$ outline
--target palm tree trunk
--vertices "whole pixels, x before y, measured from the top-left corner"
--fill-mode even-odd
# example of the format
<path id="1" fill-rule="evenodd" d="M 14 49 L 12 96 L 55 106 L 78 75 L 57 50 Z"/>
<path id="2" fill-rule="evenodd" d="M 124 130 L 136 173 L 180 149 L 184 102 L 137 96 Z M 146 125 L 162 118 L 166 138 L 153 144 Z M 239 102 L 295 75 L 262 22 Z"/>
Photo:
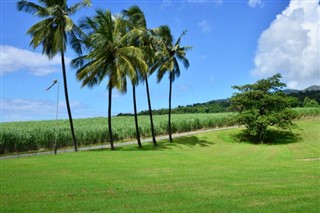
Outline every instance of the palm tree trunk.
<path id="1" fill-rule="evenodd" d="M 145 81 L 146 83 L 146 87 L 148 102 L 149 113 L 150 119 L 151 128 L 152 136 L 153 144 L 154 146 L 158 146 L 157 142 L 156 141 L 154 128 L 153 121 L 152 113 L 151 104 L 150 94 L 149 91 L 148 80 L 146 77 Z"/>
<path id="2" fill-rule="evenodd" d="M 112 129 L 111 122 L 111 114 L 112 98 L 112 86 L 109 82 L 109 92 L 108 99 L 109 103 L 108 104 L 108 125 L 109 135 L 111 150 L 114 150 L 113 139 Z"/>
<path id="3" fill-rule="evenodd" d="M 64 56 L 64 52 L 62 50 L 61 53 L 61 59 L 62 67 L 63 79 L 64 85 L 65 97 L 67 109 L 69 120 L 71 132 L 73 141 L 74 149 L 76 151 L 78 151 L 78 148 L 75 134 L 74 129 L 72 116 L 70 106 L 68 94 L 67 80 L 66 76 L 66 72 Z"/>
<path id="4" fill-rule="evenodd" d="M 170 81 L 169 96 L 169 116 L 168 120 L 169 124 L 168 122 L 169 139 L 170 142 L 173 142 L 172 137 L 171 121 L 171 104 L 172 88 L 172 81 L 173 75 L 171 71 L 170 74 Z"/>
<path id="5" fill-rule="evenodd" d="M 136 135 L 138 146 L 140 149 L 142 146 L 140 139 L 140 136 L 138 122 L 137 112 L 136 101 L 136 97 L 135 86 L 136 85 L 132 84 L 133 88 L 133 97 L 134 113 L 135 121 Z"/>

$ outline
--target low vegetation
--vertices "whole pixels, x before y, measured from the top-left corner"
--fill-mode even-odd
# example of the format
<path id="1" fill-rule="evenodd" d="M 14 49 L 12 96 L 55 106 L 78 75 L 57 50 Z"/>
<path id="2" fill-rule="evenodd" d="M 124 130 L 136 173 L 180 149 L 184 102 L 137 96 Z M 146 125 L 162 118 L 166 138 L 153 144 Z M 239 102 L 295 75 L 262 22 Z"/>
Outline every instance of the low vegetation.
<path id="1" fill-rule="evenodd" d="M 43 121 L 21 122 L 0 123 L 1 130 L 0 135 L 0 153 L 31 151 L 36 151 L 40 149 L 52 149 L 56 139 L 58 147 L 62 147 L 71 146 L 71 137 L 67 120 L 61 120 L 57 121 Z M 231 126 L 236 124 L 233 118 L 234 113 L 219 113 L 215 114 L 181 114 L 172 116 L 172 133 L 182 132 L 226 126 Z M 75 133 L 80 146 L 90 145 L 109 142 L 109 135 L 107 125 L 107 118 L 101 117 L 100 118 L 74 119 Z M 136 130 L 134 124 L 134 118 L 130 116 L 125 117 L 113 117 L 112 120 L 114 124 L 113 129 L 113 136 L 116 141 L 130 140 L 135 138 Z M 163 115 L 156 115 L 154 118 L 154 124 L 156 135 L 164 135 L 168 133 L 168 127 L 167 116 Z M 150 122 L 148 116 L 139 116 L 140 135 L 144 138 L 151 136 Z"/>
<path id="2" fill-rule="evenodd" d="M 71 137 L 68 125 L 68 120 L 62 120 L 54 121 L 50 121 L 11 122 L 5 123 L 0 123 L 1 132 L 0 133 L 0 154 L 8 153 L 30 151 L 38 151 L 42 149 L 52 149 L 56 139 L 59 148 L 72 146 Z M 228 126 L 238 125 L 234 118 L 235 113 L 216 113 L 214 114 L 173 114 L 172 121 L 172 129 L 174 133 Z M 100 118 L 74 119 L 76 133 L 80 146 L 84 146 L 104 143 L 108 143 L 107 118 L 101 117 Z M 112 117 L 114 124 L 114 136 L 116 141 L 123 141 L 135 138 L 135 133 L 134 118 L 131 116 Z M 167 115 L 156 115 L 154 118 L 156 135 L 163 135 L 167 134 Z M 296 108 L 297 119 L 308 117 L 320 117 L 320 107 L 317 108 Z M 151 137 L 151 131 L 148 116 L 139 116 L 140 131 L 142 138 Z"/>
<path id="3" fill-rule="evenodd" d="M 124 147 L 116 152 L 112 152 L 108 150 L 61 154 L 56 156 L 37 156 L 20 159 L 1 160 L 0 188 L 1 212 L 247 212 L 319 212 L 319 192 L 320 184 L 319 161 L 320 155 L 319 130 L 320 120 L 316 118 L 296 122 L 301 130 L 295 129 L 293 138 L 279 137 L 272 145 L 253 145 L 245 142 L 237 143 L 237 136 L 242 131 L 238 129 L 213 132 L 192 136 L 176 138 L 174 144 L 167 141 L 159 141 L 159 146 L 154 148 L 151 144 L 144 144 L 143 148 L 139 149 L 134 146 Z"/>

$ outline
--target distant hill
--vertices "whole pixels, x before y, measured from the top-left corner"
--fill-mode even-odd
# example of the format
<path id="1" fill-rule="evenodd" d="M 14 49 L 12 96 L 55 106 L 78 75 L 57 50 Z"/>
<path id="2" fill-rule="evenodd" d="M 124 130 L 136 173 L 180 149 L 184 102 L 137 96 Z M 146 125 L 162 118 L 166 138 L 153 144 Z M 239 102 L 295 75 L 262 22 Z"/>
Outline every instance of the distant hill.
<path id="1" fill-rule="evenodd" d="M 286 93 L 286 94 L 297 99 L 297 100 L 293 105 L 293 107 L 302 107 L 303 105 L 303 103 L 306 97 L 316 100 L 319 104 L 320 102 L 320 86 L 318 85 L 314 85 L 312 86 L 305 88 L 307 89 L 299 90 L 294 90 L 288 89 L 283 91 Z"/>
<path id="2" fill-rule="evenodd" d="M 295 94 L 301 92 L 301 90 L 293 89 L 286 89 L 282 91 L 284 92 L 284 93 L 288 95 L 291 94 Z"/>
<path id="3" fill-rule="evenodd" d="M 179 106 L 175 108 L 172 109 L 172 114 L 176 114 L 195 113 L 214 113 L 225 112 L 229 111 L 230 104 L 229 99 L 220 99 L 218 100 L 214 100 L 204 103 L 197 103 L 190 105 L 183 106 Z M 153 114 L 156 115 L 168 114 L 168 109 L 160 109 L 156 110 L 153 110 Z M 150 111 L 146 110 L 139 113 L 137 114 L 141 115 L 149 115 L 149 112 Z"/>
<path id="4" fill-rule="evenodd" d="M 303 90 L 304 91 L 320 91 L 320 86 L 318 85 L 313 85 Z"/>
<path id="5" fill-rule="evenodd" d="M 172 109 L 172 114 L 198 113 L 215 113 L 226 112 L 230 111 L 230 107 L 231 103 L 230 103 L 229 99 L 219 99 L 217 100 L 213 100 L 203 103 L 195 103 L 190 105 L 182 106 L 177 107 Z M 303 90 L 289 89 L 282 91 L 289 96 L 296 98 L 291 107 L 303 107 L 304 98 L 308 97 L 315 100 L 320 104 L 320 86 L 314 85 Z M 153 114 L 156 115 L 168 114 L 168 109 L 162 108 L 164 109 L 153 110 Z M 145 110 L 138 113 L 140 115 L 149 115 L 149 111 Z M 116 116 L 131 116 L 131 113 L 121 113 Z"/>
<path id="6" fill-rule="evenodd" d="M 310 86 L 302 90 L 292 89 L 287 89 L 283 90 L 284 93 L 288 95 L 289 94 L 296 94 L 301 92 L 314 91 L 320 91 L 320 86 L 318 85 L 313 85 L 311 86 Z"/>

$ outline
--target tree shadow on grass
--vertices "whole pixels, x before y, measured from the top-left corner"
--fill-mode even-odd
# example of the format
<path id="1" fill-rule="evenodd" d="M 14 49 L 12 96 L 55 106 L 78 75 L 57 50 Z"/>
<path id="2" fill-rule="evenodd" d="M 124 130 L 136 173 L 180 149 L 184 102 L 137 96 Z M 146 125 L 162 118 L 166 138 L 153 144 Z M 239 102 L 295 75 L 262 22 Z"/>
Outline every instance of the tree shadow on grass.
<path id="1" fill-rule="evenodd" d="M 182 149 L 183 149 L 184 146 L 191 148 L 198 146 L 202 147 L 206 147 L 213 144 L 212 142 L 209 142 L 205 140 L 202 140 L 195 136 L 183 136 L 185 137 L 181 137 L 175 138 L 173 139 L 173 143 L 171 143 L 167 140 L 164 140 L 158 141 L 158 146 L 153 146 L 152 142 L 145 143 L 144 142 L 142 147 L 138 149 L 137 145 L 130 145 L 116 148 L 117 150 L 126 151 L 160 151 L 169 150 L 178 147 Z"/>
<path id="2" fill-rule="evenodd" d="M 272 129 L 268 130 L 267 134 L 266 139 L 263 143 L 258 141 L 257 138 L 251 135 L 245 130 L 244 130 L 239 133 L 233 135 L 234 141 L 237 142 L 243 143 L 258 144 L 278 145 L 288 144 L 300 142 L 302 139 L 300 135 L 300 134 L 295 133 L 288 131 L 284 131 Z"/>
<path id="3" fill-rule="evenodd" d="M 193 148 L 191 147 L 195 147 L 197 145 L 201 147 L 205 147 L 215 144 L 211 142 L 209 142 L 206 140 L 202 140 L 195 136 L 183 136 L 185 137 L 181 137 L 175 138 L 173 143 L 172 144 L 184 145 Z"/>

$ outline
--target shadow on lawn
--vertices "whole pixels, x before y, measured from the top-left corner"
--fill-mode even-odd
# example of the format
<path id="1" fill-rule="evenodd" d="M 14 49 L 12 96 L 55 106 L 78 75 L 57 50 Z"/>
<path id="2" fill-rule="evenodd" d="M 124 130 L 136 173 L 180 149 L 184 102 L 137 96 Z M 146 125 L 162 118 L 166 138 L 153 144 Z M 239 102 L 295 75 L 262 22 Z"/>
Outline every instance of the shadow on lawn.
<path id="1" fill-rule="evenodd" d="M 134 145 L 130 145 L 121 147 L 117 147 L 116 150 L 127 151 L 148 151 L 157 150 L 155 151 L 169 150 L 175 147 L 179 147 L 179 148 L 183 149 L 184 146 L 191 148 L 193 148 L 196 146 L 204 147 L 214 144 L 211 142 L 209 142 L 205 140 L 201 140 L 195 136 L 183 136 L 185 137 L 181 137 L 175 138 L 173 139 L 173 143 L 171 143 L 167 140 L 164 140 L 158 141 L 158 146 L 154 147 L 152 143 L 153 142 L 143 143 L 143 147 L 139 148 L 138 148 L 136 144 Z"/>
<path id="2" fill-rule="evenodd" d="M 205 147 L 211 145 L 215 144 L 214 143 L 206 141 L 207 140 L 199 140 L 199 138 L 195 136 L 187 136 L 183 137 L 175 138 L 173 143 L 170 144 L 175 145 L 184 145 L 189 147 L 193 147 L 197 145 L 199 145 L 201 147 Z"/>
<path id="3" fill-rule="evenodd" d="M 273 130 L 269 130 L 267 134 L 266 139 L 263 143 L 264 144 L 275 145 L 280 145 L 287 144 L 296 143 L 302 140 L 300 134 L 296 134 L 292 132 L 288 131 Z M 250 135 L 244 130 L 239 133 L 233 135 L 234 139 L 234 141 L 238 142 L 254 144 L 262 144 L 261 142 L 258 142 L 256 138 Z"/>

